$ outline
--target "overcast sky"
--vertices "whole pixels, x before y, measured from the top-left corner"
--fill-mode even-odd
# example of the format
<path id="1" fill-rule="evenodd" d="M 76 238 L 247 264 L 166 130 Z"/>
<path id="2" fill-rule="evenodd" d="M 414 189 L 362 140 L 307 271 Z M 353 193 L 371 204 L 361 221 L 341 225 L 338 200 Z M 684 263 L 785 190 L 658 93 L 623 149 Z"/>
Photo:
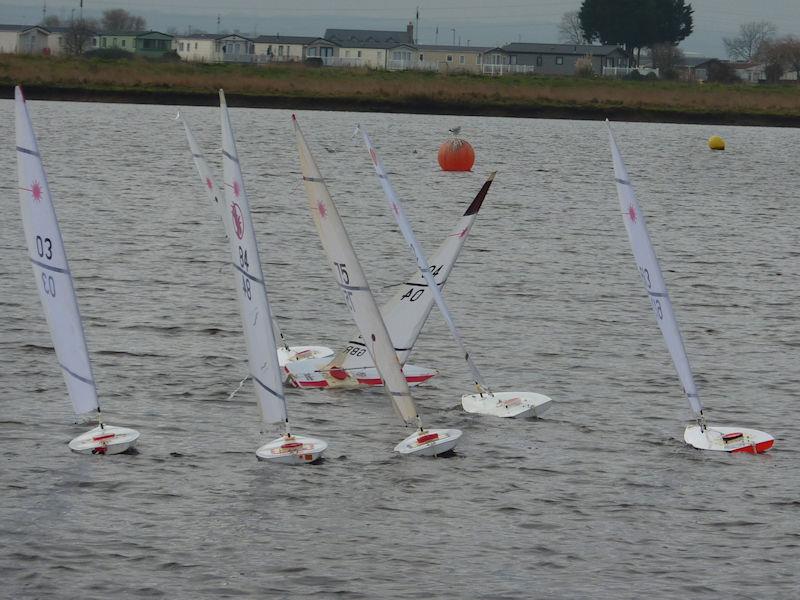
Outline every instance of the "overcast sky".
<path id="1" fill-rule="evenodd" d="M 369 2 L 349 0 L 191 0 L 84 0 L 84 16 L 99 17 L 104 9 L 121 8 L 145 18 L 150 29 L 163 30 L 173 27 L 182 33 L 189 27 L 216 33 L 219 14 L 223 31 L 239 30 L 243 34 L 272 34 L 322 36 L 327 27 L 402 30 L 409 20 L 415 20 L 416 6 L 420 11 L 419 43 L 435 43 L 438 25 L 438 43 L 456 43 L 491 46 L 517 41 L 536 42 L 558 42 L 557 26 L 564 12 L 578 8 L 582 0 L 497 0 L 492 5 L 486 0 L 380 0 Z M 757 20 L 767 20 L 777 24 L 780 34 L 800 34 L 800 0 L 693 0 L 695 32 L 680 45 L 688 53 L 710 56 L 725 56 L 721 37 L 735 35 L 741 23 Z M 0 0 L 0 23 L 17 24 L 32 24 L 41 20 L 44 0 Z M 78 12 L 79 0 L 46 0 L 47 14 L 69 19 L 72 11 Z"/>

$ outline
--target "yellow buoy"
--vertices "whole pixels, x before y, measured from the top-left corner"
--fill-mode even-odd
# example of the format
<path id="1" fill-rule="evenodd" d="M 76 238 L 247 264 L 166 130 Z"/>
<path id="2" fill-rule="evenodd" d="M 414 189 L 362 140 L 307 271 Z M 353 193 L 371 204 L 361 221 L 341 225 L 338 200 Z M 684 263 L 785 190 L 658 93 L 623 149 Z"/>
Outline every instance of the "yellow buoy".
<path id="1" fill-rule="evenodd" d="M 712 135 L 708 140 L 708 145 L 710 149 L 715 150 L 725 150 L 725 140 L 721 137 L 717 135 Z"/>

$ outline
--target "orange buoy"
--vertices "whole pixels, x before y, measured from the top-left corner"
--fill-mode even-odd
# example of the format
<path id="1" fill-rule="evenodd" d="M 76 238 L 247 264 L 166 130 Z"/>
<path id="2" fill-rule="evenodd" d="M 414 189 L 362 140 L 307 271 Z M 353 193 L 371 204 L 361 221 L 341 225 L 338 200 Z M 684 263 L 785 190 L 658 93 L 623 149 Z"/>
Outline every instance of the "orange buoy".
<path id="1" fill-rule="evenodd" d="M 466 141 L 462 139 L 454 137 L 443 142 L 440 147 L 438 153 L 438 161 L 443 171 L 470 171 L 475 161 L 475 154 L 471 145 Z"/>

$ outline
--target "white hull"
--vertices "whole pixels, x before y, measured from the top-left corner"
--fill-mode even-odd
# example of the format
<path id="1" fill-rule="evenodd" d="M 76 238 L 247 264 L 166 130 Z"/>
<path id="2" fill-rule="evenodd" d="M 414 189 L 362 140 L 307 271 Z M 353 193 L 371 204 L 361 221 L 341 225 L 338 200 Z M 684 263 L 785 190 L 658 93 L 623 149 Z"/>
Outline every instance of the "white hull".
<path id="1" fill-rule="evenodd" d="M 329 360 L 313 361 L 306 363 L 300 361 L 288 364 L 284 367 L 285 371 L 291 374 L 290 384 L 295 387 L 304 388 L 324 388 L 351 389 L 365 387 L 383 386 L 383 381 L 376 367 L 368 367 L 352 369 L 347 371 L 333 369 L 327 371 L 322 369 L 328 365 Z M 417 386 L 438 374 L 437 370 L 407 364 L 402 367 L 402 372 L 409 386 Z"/>
<path id="2" fill-rule="evenodd" d="M 138 431 L 132 429 L 108 425 L 102 427 L 98 426 L 78 436 L 69 442 L 69 447 L 73 452 L 85 454 L 118 454 L 124 452 L 133 447 L 140 435 Z"/>
<path id="3" fill-rule="evenodd" d="M 684 439 L 686 443 L 698 449 L 728 452 L 761 453 L 767 451 L 774 443 L 774 438 L 768 434 L 758 430 L 735 427 L 708 426 L 705 432 L 701 432 L 699 425 L 688 425 L 684 433 Z"/>
<path id="4" fill-rule="evenodd" d="M 285 367 L 286 363 L 307 360 L 316 360 L 327 359 L 327 362 L 335 356 L 334 351 L 328 347 L 318 346 L 290 346 L 288 350 L 282 346 L 278 346 L 277 350 L 280 367 Z"/>
<path id="5" fill-rule="evenodd" d="M 423 456 L 436 456 L 454 449 L 462 433 L 459 429 L 427 429 L 422 432 L 417 431 L 403 440 L 393 449 L 403 455 L 412 454 Z"/>
<path id="6" fill-rule="evenodd" d="M 293 465 L 307 464 L 315 462 L 321 458 L 328 445 L 324 440 L 307 436 L 294 435 L 289 438 L 282 436 L 258 448 L 256 455 L 259 460 L 275 463 Z"/>
<path id="7" fill-rule="evenodd" d="M 523 417 L 540 417 L 552 404 L 552 399 L 541 394 L 528 392 L 498 392 L 490 394 L 470 394 L 462 396 L 462 406 L 466 412 L 506 418 Z"/>

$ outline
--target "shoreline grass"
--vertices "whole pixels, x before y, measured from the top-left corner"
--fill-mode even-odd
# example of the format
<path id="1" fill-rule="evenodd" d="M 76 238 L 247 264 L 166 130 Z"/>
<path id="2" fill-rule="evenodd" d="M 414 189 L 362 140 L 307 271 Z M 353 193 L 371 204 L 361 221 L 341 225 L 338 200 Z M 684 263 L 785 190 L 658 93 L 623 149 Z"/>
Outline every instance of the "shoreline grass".
<path id="1" fill-rule="evenodd" d="M 560 116 L 576 118 L 623 117 L 631 120 L 733 123 L 800 126 L 800 86 L 694 84 L 662 81 L 626 81 L 614 79 L 512 75 L 493 78 L 477 75 L 459 74 L 447 75 L 429 72 L 307 67 L 295 64 L 264 66 L 151 61 L 142 59 L 110 60 L 32 56 L 0 54 L 0 81 L 4 97 L 10 97 L 13 84 L 22 83 L 31 98 L 168 103 L 214 104 L 217 90 L 222 87 L 235 105 L 335 109 L 520 116 Z"/>

